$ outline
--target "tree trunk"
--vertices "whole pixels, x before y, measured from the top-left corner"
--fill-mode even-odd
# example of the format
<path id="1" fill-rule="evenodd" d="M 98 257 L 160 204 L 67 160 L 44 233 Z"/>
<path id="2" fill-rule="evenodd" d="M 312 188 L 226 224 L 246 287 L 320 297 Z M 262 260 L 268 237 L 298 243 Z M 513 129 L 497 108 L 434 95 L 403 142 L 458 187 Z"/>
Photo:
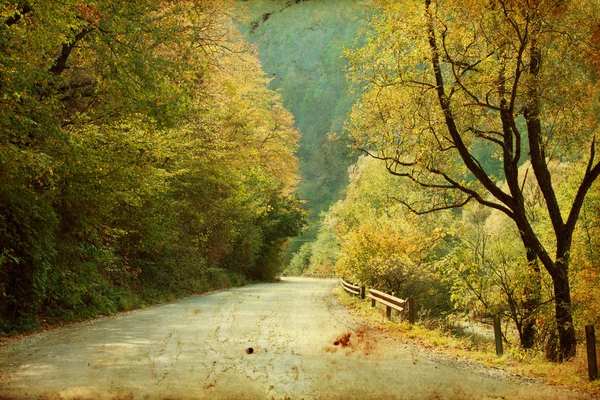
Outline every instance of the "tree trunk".
<path id="1" fill-rule="evenodd" d="M 541 299 L 541 280 L 540 271 L 537 254 L 529 248 L 527 250 L 527 257 L 529 269 L 528 272 L 529 278 L 528 283 L 524 289 L 525 299 L 522 314 L 523 316 L 522 329 L 520 333 L 521 347 L 528 349 L 533 347 L 535 342 L 536 326 L 536 320 L 535 315 Z"/>
<path id="2" fill-rule="evenodd" d="M 559 361 L 565 361 L 575 356 L 576 352 L 576 339 L 571 310 L 571 303 L 570 288 L 567 271 L 567 263 L 563 261 L 558 261 L 556 265 L 558 272 L 557 276 L 553 277 L 555 297 L 555 310 L 558 329 L 559 341 Z"/>
<path id="3" fill-rule="evenodd" d="M 536 321 L 534 317 L 530 315 L 530 316 L 523 321 L 522 329 L 520 337 L 521 347 L 525 349 L 533 348 L 535 341 L 536 325 Z M 524 306 L 525 312 L 529 312 L 530 308 L 529 300 Z"/>
<path id="4" fill-rule="evenodd" d="M 521 346 L 526 349 L 532 348 L 535 342 L 536 328 L 536 321 L 535 314 L 540 302 L 539 281 L 539 275 L 536 277 L 532 277 L 532 281 L 531 283 L 533 287 L 529 287 L 525 288 L 526 299 L 523 308 L 523 312 L 524 316 L 521 337 Z"/>

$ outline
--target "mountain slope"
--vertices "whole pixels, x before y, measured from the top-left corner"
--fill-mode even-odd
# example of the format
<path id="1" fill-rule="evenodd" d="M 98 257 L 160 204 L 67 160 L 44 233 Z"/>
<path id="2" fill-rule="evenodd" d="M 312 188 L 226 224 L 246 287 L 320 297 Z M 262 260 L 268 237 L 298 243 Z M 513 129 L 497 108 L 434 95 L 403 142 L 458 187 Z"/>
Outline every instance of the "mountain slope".
<path id="1" fill-rule="evenodd" d="M 298 188 L 300 197 L 308 201 L 307 206 L 310 211 L 310 228 L 304 239 L 312 239 L 316 234 L 316 222 L 320 212 L 327 210 L 330 204 L 339 198 L 340 193 L 347 183 L 347 168 L 353 161 L 348 144 L 343 135 L 343 124 L 354 100 L 354 95 L 347 91 L 344 69 L 347 61 L 342 55 L 342 46 L 351 46 L 360 26 L 358 1 L 336 1 L 300 0 L 288 1 L 259 0 L 255 1 L 240 1 L 239 8 L 245 17 L 240 28 L 250 42 L 256 44 L 263 67 L 272 79 L 271 88 L 280 90 L 284 99 L 284 104 L 294 115 L 302 135 L 298 152 L 302 181 Z"/>

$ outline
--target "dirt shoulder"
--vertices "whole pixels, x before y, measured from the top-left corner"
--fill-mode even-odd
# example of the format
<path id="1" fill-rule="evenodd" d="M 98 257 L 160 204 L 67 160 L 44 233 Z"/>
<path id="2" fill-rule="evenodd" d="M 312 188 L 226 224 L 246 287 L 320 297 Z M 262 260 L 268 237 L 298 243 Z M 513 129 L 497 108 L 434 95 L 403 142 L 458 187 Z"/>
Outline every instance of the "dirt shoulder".
<path id="1" fill-rule="evenodd" d="M 349 313 L 366 327 L 382 332 L 386 336 L 405 344 L 435 361 L 456 368 L 488 376 L 496 379 L 542 387 L 552 388 L 570 398 L 588 398 L 600 398 L 600 381 L 590 382 L 587 378 L 587 361 L 584 353 L 567 363 L 557 364 L 543 360 L 543 355 L 524 354 L 517 349 L 512 352 L 509 348 L 502 357 L 497 357 L 494 352 L 494 345 L 492 340 L 487 350 L 469 350 L 470 344 L 468 339 L 455 337 L 450 332 L 427 329 L 419 325 L 412 327 L 400 317 L 394 316 L 391 321 L 387 320 L 382 309 L 373 309 L 363 301 L 349 295 L 339 288 L 335 288 L 332 292 L 335 303 Z"/>

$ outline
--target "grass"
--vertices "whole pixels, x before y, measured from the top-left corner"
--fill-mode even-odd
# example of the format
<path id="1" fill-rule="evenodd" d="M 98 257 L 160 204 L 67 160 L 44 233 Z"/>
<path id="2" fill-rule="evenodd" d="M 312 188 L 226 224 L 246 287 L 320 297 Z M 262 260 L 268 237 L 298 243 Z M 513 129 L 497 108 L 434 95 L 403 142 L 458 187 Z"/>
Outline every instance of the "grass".
<path id="1" fill-rule="evenodd" d="M 474 361 L 488 367 L 497 368 L 519 376 L 541 379 L 552 385 L 557 385 L 579 390 L 594 396 L 600 397 L 600 380 L 588 381 L 587 360 L 584 348 L 580 344 L 578 355 L 567 362 L 561 363 L 554 363 L 546 361 L 543 354 L 537 351 L 526 351 L 514 346 L 505 348 L 503 356 L 497 358 L 493 340 L 487 340 L 459 329 L 449 329 L 442 323 L 437 323 L 430 321 L 420 321 L 412 326 L 394 313 L 391 322 L 385 316 L 385 307 L 380 305 L 372 308 L 369 300 L 362 300 L 357 297 L 349 295 L 339 286 L 333 292 L 340 304 L 351 310 L 358 316 L 371 325 L 386 330 L 390 335 L 413 343 L 417 345 L 446 355 L 455 358 Z"/>

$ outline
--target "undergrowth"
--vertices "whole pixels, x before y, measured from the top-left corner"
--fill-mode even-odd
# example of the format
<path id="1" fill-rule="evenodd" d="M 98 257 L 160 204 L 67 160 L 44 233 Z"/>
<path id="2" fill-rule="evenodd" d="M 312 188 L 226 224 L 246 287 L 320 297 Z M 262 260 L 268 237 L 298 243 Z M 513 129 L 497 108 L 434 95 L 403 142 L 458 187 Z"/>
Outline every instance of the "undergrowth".
<path id="1" fill-rule="evenodd" d="M 81 322 L 93 319 L 178 300 L 190 296 L 202 294 L 217 290 L 243 286 L 253 283 L 253 281 L 238 273 L 216 268 L 206 270 L 206 275 L 197 280 L 190 279 L 178 285 L 155 286 L 155 287 L 146 286 L 141 290 L 136 292 L 130 288 L 112 287 L 110 291 L 106 290 L 88 303 L 79 306 L 56 308 L 46 312 L 38 317 L 20 320 L 16 323 L 8 325 L 0 318 L 0 340 L 9 340 L 13 338 L 18 338 L 42 331 L 55 329 L 73 323 Z"/>

